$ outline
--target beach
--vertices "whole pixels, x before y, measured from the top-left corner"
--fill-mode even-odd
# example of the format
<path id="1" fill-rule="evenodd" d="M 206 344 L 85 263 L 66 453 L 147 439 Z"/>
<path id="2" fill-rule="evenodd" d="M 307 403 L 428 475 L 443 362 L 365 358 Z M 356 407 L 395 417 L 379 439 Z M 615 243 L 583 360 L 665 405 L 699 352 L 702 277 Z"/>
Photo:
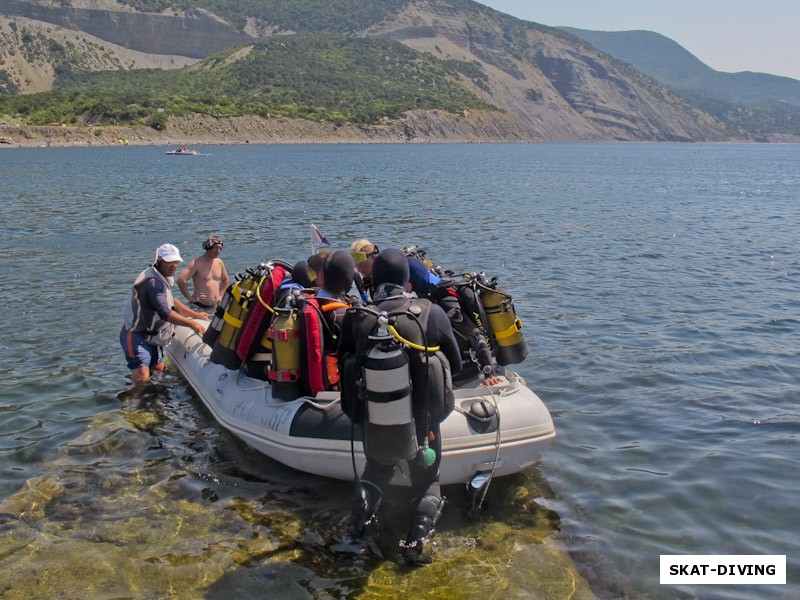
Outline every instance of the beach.
<path id="1" fill-rule="evenodd" d="M 372 126 L 340 125 L 297 118 L 248 116 L 219 117 L 199 114 L 169 117 L 166 127 L 161 131 L 145 125 L 131 126 L 96 124 L 68 124 L 54 123 L 44 126 L 32 126 L 4 117 L 0 122 L 0 148 L 25 147 L 76 147 L 132 145 L 164 145 L 169 146 L 220 144 L 319 143 L 495 142 L 544 141 L 525 138 L 513 125 L 505 113 L 490 111 L 458 115 L 437 111 L 410 111 L 403 120 L 393 121 L 387 119 L 381 124 Z"/>

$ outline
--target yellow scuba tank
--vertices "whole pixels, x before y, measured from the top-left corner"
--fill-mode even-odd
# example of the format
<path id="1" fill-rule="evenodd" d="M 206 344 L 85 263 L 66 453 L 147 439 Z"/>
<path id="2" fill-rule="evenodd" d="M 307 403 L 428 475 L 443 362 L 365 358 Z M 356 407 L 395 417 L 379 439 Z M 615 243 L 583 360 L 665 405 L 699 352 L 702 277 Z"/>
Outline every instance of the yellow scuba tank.
<path id="1" fill-rule="evenodd" d="M 272 362 L 268 372 L 268 378 L 271 382 L 273 397 L 285 400 L 293 400 L 301 396 L 301 315 L 299 311 L 293 308 L 276 309 L 276 314 L 268 330 L 267 335 L 271 344 L 272 352 Z"/>
<path id="2" fill-rule="evenodd" d="M 510 295 L 501 289 L 484 285 L 479 285 L 479 298 L 485 314 L 488 328 L 490 330 L 492 345 L 496 351 L 496 361 L 503 366 L 521 363 L 528 354 L 528 348 L 520 330 L 523 323 L 517 318 L 513 301 Z"/>
<path id="3" fill-rule="evenodd" d="M 255 292 L 261 283 L 262 276 L 250 271 L 247 276 L 233 286 L 231 290 L 232 301 L 223 315 L 221 328 L 212 349 L 210 356 L 211 362 L 222 365 L 229 369 L 235 370 L 241 366 L 242 362 L 236 351 L 239 332 L 254 301 L 256 301 Z"/>

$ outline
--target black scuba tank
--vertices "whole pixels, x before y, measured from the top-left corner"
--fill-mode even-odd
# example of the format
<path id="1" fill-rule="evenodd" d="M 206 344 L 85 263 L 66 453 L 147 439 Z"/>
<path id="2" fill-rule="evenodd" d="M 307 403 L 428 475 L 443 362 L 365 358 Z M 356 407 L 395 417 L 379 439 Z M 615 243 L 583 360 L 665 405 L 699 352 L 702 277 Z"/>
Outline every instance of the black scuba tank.
<path id="1" fill-rule="evenodd" d="M 213 317 L 202 338 L 204 343 L 210 347 L 213 347 L 218 338 L 224 322 L 224 314 L 229 308 L 233 299 L 233 293 L 234 287 L 238 285 L 238 281 L 242 277 L 238 274 L 236 280 L 228 286 L 217 308 Z"/>
<path id="2" fill-rule="evenodd" d="M 363 374 L 359 394 L 366 409 L 366 418 L 364 422 L 364 450 L 367 457 L 382 464 L 392 464 L 402 459 L 409 460 L 415 457 L 418 451 L 412 401 L 409 359 L 404 349 L 389 336 L 385 329 L 380 328 L 376 336 L 369 336 L 375 342 L 366 352 L 362 370 Z"/>

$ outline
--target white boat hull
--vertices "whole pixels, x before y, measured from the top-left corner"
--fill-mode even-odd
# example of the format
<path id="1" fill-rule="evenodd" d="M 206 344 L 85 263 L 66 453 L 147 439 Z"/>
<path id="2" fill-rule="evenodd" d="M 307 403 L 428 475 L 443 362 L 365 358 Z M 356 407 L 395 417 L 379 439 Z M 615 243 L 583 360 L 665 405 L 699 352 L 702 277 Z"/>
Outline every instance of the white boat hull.
<path id="1" fill-rule="evenodd" d="M 322 392 L 315 397 L 286 401 L 273 398 L 269 384 L 211 362 L 209 358 L 211 350 L 196 333 L 185 327 L 177 327 L 175 336 L 166 349 L 167 355 L 221 426 L 256 450 L 290 467 L 313 474 L 343 480 L 354 480 L 353 457 L 359 475 L 363 470 L 365 462 L 360 434 L 351 443 L 352 429 L 349 420 L 341 411 L 338 392 Z M 468 483 L 477 473 L 490 472 L 495 476 L 514 474 L 537 462 L 556 435 L 550 414 L 538 396 L 527 387 L 521 377 L 509 371 L 507 377 L 508 383 L 491 388 L 481 387 L 455 389 L 456 410 L 441 424 L 443 446 L 440 477 L 441 484 Z M 465 415 L 475 401 L 485 401 L 495 406 L 499 417 L 487 433 L 481 433 L 482 423 Z M 403 468 L 397 470 L 393 484 L 409 484 Z"/>

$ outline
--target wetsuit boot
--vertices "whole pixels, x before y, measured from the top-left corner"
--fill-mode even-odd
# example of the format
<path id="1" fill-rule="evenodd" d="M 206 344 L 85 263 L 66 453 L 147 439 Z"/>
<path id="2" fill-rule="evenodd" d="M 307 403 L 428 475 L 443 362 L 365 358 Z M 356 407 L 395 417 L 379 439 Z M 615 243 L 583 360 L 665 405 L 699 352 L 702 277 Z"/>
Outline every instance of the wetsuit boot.
<path id="1" fill-rule="evenodd" d="M 356 493 L 354 498 L 346 536 L 350 543 L 357 544 L 362 542 L 367 525 L 373 520 L 378 509 L 382 498 L 382 493 L 380 489 L 369 481 L 362 480 L 356 489 Z"/>
<path id="2" fill-rule="evenodd" d="M 426 565 L 432 563 L 432 557 L 423 554 L 424 544 L 441 514 L 445 500 L 437 495 L 428 494 L 422 499 L 417 507 L 413 521 L 405 540 L 401 545 L 403 549 L 403 556 L 406 562 L 413 565 Z"/>

